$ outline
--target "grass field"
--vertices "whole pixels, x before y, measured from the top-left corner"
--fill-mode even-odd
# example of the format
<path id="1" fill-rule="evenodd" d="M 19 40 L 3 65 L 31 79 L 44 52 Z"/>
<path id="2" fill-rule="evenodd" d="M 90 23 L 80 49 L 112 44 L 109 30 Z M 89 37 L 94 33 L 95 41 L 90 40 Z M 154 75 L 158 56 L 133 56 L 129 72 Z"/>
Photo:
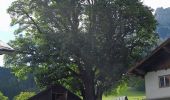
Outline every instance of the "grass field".
<path id="1" fill-rule="evenodd" d="M 132 90 L 128 89 L 130 90 L 125 91 L 119 95 L 117 96 L 111 95 L 107 96 L 103 96 L 103 100 L 114 100 L 114 98 L 121 96 L 127 96 L 128 98 L 128 100 L 141 100 L 145 98 L 145 93 L 140 91 Z"/>

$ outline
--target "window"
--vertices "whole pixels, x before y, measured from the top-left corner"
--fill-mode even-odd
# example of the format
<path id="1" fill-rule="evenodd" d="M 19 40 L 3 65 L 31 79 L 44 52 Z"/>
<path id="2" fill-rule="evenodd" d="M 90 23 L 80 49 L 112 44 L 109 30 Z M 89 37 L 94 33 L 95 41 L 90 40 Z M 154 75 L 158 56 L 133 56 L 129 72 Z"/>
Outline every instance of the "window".
<path id="1" fill-rule="evenodd" d="M 170 75 L 163 75 L 165 76 L 160 76 L 159 79 L 159 87 L 161 88 L 166 87 L 170 87 Z"/>

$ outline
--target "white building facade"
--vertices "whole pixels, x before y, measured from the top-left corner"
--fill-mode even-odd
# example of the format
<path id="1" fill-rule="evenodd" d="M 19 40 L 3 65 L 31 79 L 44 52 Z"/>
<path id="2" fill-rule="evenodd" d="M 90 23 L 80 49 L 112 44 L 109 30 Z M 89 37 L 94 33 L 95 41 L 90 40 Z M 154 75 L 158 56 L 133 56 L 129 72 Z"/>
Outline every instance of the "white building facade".
<path id="1" fill-rule="evenodd" d="M 163 99 L 170 98 L 170 86 L 165 86 L 161 87 L 160 84 L 160 80 L 161 82 L 160 77 L 167 76 L 169 76 L 170 74 L 170 69 L 165 69 L 167 70 L 161 70 L 150 72 L 148 72 L 145 76 L 145 85 L 146 93 L 146 97 L 148 100 L 152 100 Z M 170 99 L 166 99 L 169 100 L 170 100 Z M 166 80 L 162 80 L 164 81 Z M 163 82 L 165 83 L 167 82 Z M 168 83 L 167 85 L 169 85 Z"/>

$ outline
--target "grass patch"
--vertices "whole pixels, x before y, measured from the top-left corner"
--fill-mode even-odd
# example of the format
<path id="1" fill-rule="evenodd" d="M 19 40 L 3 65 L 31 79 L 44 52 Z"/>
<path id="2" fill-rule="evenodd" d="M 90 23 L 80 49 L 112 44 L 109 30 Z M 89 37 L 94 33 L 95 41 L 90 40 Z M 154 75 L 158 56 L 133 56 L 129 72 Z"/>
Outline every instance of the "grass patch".
<path id="1" fill-rule="evenodd" d="M 117 97 L 122 96 L 127 96 L 128 98 L 128 100 L 141 100 L 145 98 L 145 93 L 140 91 L 137 91 L 132 89 L 128 89 L 128 90 L 123 92 L 120 94 L 116 96 L 114 94 L 112 95 L 107 96 L 103 96 L 103 100 L 113 100 Z"/>

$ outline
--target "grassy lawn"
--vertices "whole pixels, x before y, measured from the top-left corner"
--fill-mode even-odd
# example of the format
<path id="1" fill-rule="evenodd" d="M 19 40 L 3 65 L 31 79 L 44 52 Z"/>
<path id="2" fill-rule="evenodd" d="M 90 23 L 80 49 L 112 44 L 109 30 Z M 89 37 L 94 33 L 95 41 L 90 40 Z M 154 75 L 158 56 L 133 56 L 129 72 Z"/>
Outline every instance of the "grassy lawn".
<path id="1" fill-rule="evenodd" d="M 143 92 L 138 91 L 134 90 L 126 90 L 128 91 L 124 91 L 124 92 L 117 96 L 111 95 L 107 96 L 103 96 L 103 100 L 114 100 L 114 98 L 121 96 L 128 96 L 128 100 L 143 100 L 141 99 L 145 98 L 145 93 Z"/>

